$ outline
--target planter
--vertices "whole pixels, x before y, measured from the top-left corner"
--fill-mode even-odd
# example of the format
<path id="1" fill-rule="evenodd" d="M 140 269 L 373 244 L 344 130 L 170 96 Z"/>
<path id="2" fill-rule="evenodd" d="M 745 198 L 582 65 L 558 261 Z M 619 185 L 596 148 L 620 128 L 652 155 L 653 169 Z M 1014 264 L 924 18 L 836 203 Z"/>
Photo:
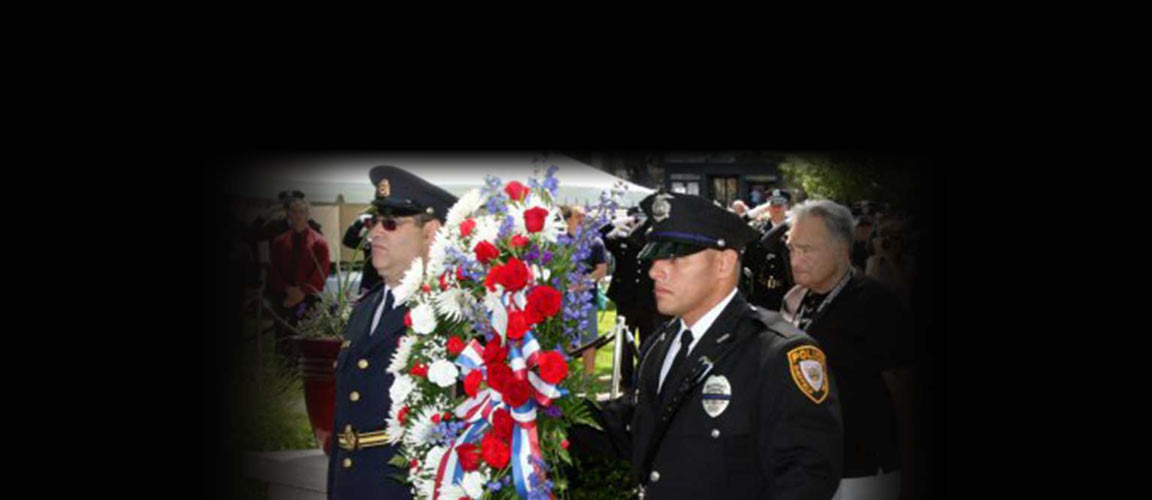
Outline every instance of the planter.
<path id="1" fill-rule="evenodd" d="M 295 337 L 300 351 L 299 364 L 304 385 L 307 413 L 315 436 L 326 454 L 330 453 L 334 412 L 335 396 L 334 364 L 340 351 L 342 340 L 331 338 L 313 338 Z"/>

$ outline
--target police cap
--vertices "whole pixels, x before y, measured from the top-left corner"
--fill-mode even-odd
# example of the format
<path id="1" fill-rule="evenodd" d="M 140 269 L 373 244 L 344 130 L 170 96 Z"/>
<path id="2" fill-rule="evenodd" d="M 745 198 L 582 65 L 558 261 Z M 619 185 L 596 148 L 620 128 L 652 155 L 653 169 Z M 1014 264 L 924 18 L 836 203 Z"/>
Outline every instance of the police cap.
<path id="1" fill-rule="evenodd" d="M 380 182 L 386 180 L 389 186 L 388 195 L 380 196 L 379 190 L 372 204 L 377 214 L 387 216 L 407 216 L 425 213 L 433 216 L 443 222 L 450 207 L 457 202 L 457 198 L 447 191 L 407 171 L 395 166 L 376 166 L 370 172 L 374 185 L 379 186 Z"/>
<path id="2" fill-rule="evenodd" d="M 722 250 L 731 249 L 741 253 L 745 246 L 759 236 L 758 232 L 735 214 L 699 196 L 661 192 L 656 192 L 639 203 L 652 225 L 646 236 L 648 242 L 637 258 L 654 260 L 687 255 L 710 248 Z"/>

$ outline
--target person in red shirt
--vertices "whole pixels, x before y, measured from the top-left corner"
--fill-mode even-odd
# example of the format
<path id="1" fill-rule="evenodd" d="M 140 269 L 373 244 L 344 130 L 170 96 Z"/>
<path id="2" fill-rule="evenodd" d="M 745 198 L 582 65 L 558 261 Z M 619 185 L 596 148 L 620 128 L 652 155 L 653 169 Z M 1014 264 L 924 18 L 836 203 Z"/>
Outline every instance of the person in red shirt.
<path id="1" fill-rule="evenodd" d="M 287 218 L 291 229 L 273 238 L 270 249 L 271 268 L 268 280 L 268 291 L 279 316 L 293 326 L 303 317 L 322 291 L 329 272 L 330 264 L 328 243 L 322 235 L 309 226 L 309 207 L 306 201 L 296 198 L 289 203 Z M 288 362 L 292 360 L 288 338 L 292 335 L 291 330 L 277 324 L 277 351 L 289 357 Z"/>

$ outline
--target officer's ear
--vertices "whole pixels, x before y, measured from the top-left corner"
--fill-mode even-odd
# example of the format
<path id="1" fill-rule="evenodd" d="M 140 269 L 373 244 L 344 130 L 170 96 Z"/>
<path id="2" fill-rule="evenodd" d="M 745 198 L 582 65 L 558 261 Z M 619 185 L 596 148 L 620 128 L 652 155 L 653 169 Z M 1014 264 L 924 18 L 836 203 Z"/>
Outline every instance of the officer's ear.
<path id="1" fill-rule="evenodd" d="M 719 252 L 718 258 L 720 263 L 718 273 L 721 277 L 738 276 L 738 269 L 740 265 L 740 257 L 738 252 L 733 249 L 726 249 Z"/>
<path id="2" fill-rule="evenodd" d="M 435 235 L 441 226 L 441 222 L 437 219 L 432 219 L 424 224 L 422 228 L 424 238 L 426 243 L 430 244 L 433 240 Z"/>

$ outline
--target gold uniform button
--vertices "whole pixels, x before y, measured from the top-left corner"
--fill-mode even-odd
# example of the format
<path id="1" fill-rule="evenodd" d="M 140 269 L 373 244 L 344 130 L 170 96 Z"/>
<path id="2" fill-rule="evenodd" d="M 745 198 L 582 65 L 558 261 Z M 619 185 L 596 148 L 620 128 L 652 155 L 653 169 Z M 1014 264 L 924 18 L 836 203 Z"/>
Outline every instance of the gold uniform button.
<path id="1" fill-rule="evenodd" d="M 354 391 L 350 394 L 350 399 L 352 402 L 356 402 L 360 399 L 360 395 L 358 392 Z"/>
<path id="2" fill-rule="evenodd" d="M 334 369 L 338 367 L 337 366 L 338 361 L 333 361 L 332 366 Z"/>
<path id="3" fill-rule="evenodd" d="M 359 360 L 357 366 L 361 369 L 365 369 L 369 366 L 369 362 L 365 359 L 360 359 L 362 360 Z"/>
<path id="4" fill-rule="evenodd" d="M 345 428 L 345 432 L 348 433 L 352 432 L 352 427 L 349 423 Z"/>
<path id="5" fill-rule="evenodd" d="M 650 481 L 651 483 L 655 483 L 659 481 L 660 477 L 660 475 L 658 471 L 652 471 L 650 475 Z"/>
<path id="6" fill-rule="evenodd" d="M 349 458 L 344 458 L 342 464 L 344 468 L 351 468 L 352 464 L 352 460 Z"/>

